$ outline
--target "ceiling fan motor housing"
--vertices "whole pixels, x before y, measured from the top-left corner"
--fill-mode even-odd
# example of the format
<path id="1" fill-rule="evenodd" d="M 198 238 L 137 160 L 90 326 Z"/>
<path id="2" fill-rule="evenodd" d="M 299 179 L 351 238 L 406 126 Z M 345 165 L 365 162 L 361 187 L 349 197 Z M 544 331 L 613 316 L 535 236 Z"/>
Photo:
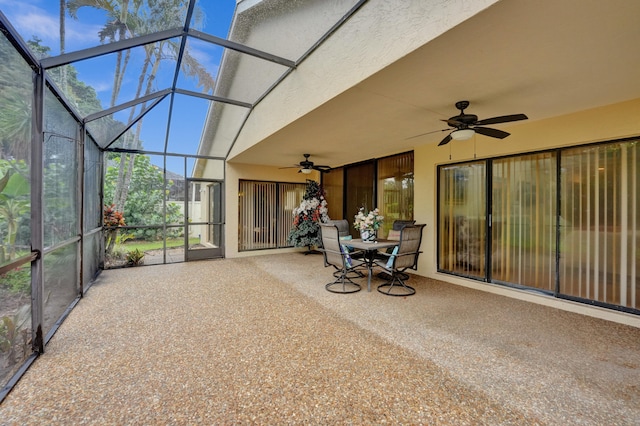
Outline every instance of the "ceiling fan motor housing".
<path id="1" fill-rule="evenodd" d="M 450 118 L 450 120 L 455 122 L 456 125 L 453 127 L 457 127 L 458 129 L 465 128 L 476 123 L 478 119 L 477 115 L 471 114 L 460 114 L 460 115 L 453 117 Z"/>

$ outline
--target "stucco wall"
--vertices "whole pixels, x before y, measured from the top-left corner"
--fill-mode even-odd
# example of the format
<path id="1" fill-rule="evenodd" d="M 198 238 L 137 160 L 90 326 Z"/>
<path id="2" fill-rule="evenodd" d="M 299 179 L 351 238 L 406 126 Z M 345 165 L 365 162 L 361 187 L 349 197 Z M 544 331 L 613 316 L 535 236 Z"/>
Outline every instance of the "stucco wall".
<path id="1" fill-rule="evenodd" d="M 295 169 L 284 170 L 233 163 L 234 157 L 348 89 L 433 39 L 444 32 L 496 2 L 492 0 L 481 0 L 470 2 L 460 0 L 389 2 L 382 0 L 371 0 L 353 18 L 354 24 L 344 26 L 328 40 L 254 109 L 229 156 L 230 163 L 226 164 L 226 257 L 234 257 L 290 251 L 292 249 L 237 253 L 238 207 L 238 179 L 269 180 L 287 182 L 304 182 L 307 176 L 295 173 Z M 422 249 L 424 253 L 419 264 L 418 274 L 466 286 L 561 308 L 600 317 L 640 326 L 640 319 L 609 310 L 559 300 L 536 294 L 436 273 L 436 166 L 442 164 L 597 142 L 640 135 L 640 99 L 544 120 L 530 120 L 499 127 L 512 133 L 508 139 L 500 140 L 479 136 L 468 141 L 459 142 L 455 141 L 444 147 L 436 147 L 438 140 L 414 147 L 415 172 L 415 220 L 426 225 Z"/>
<path id="2" fill-rule="evenodd" d="M 304 183 L 308 179 L 320 181 L 319 172 L 315 171 L 308 175 L 300 173 L 295 168 L 283 169 L 242 164 L 227 163 L 225 187 L 226 194 L 225 257 L 229 258 L 250 256 L 264 254 L 262 255 L 303 250 L 299 248 L 277 249 L 262 250 L 242 252 L 238 252 L 238 239 L 239 219 L 238 214 L 239 210 L 238 195 L 239 179 L 250 180 L 295 183 Z"/>
<path id="3" fill-rule="evenodd" d="M 472 2 L 460 0 L 404 1 L 370 0 L 351 19 L 348 25 L 343 26 L 327 40 L 254 109 L 230 153 L 230 159 L 336 96 L 435 38 L 449 29 L 493 4 L 496 0 L 476 0 Z M 313 13 L 304 18 L 298 15 L 296 19 L 307 19 L 311 21 L 315 18 Z M 255 32 L 268 31 L 267 25 L 255 28 Z"/>
<path id="4" fill-rule="evenodd" d="M 434 143 L 416 147 L 414 152 L 415 170 L 415 218 L 418 223 L 426 223 L 422 247 L 424 253 L 419 262 L 418 274 L 424 276 L 526 300 L 558 307 L 564 309 L 633 325 L 640 326 L 640 319 L 609 310 L 588 307 L 583 304 L 572 303 L 530 293 L 456 277 L 437 272 L 437 238 L 435 226 L 436 222 L 437 192 L 436 184 L 437 165 L 528 152 L 640 136 L 640 99 L 630 101 L 546 120 L 527 122 L 507 127 L 511 135 L 503 141 L 480 136 L 470 140 L 458 142 L 452 141 L 450 146 L 439 147 Z"/>

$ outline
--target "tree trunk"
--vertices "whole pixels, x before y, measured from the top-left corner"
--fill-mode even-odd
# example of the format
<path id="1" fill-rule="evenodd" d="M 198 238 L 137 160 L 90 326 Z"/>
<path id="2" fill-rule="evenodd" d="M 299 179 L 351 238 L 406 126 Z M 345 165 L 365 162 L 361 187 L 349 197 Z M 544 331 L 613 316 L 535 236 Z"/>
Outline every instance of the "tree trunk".
<path id="1" fill-rule="evenodd" d="M 66 0 L 60 0 L 59 3 L 60 6 L 59 21 L 60 51 L 61 55 L 65 53 L 66 24 Z M 67 85 L 67 65 L 63 65 L 61 71 L 62 71 L 61 75 L 62 85 L 61 90 L 66 93 Z"/>

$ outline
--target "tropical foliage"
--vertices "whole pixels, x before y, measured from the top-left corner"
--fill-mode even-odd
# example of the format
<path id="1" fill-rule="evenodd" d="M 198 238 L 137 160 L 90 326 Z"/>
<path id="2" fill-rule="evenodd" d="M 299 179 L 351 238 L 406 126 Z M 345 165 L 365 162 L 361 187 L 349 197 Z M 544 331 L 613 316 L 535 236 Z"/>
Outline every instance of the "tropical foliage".
<path id="1" fill-rule="evenodd" d="M 117 210 L 114 200 L 120 167 L 121 155 L 112 155 L 109 160 L 109 165 L 106 172 L 104 194 L 105 204 L 110 205 L 110 209 L 120 212 L 124 217 L 128 226 L 139 226 L 158 225 L 153 228 L 142 228 L 130 230 L 135 239 L 157 240 L 162 238 L 162 226 L 164 222 L 163 209 L 163 203 L 168 191 L 164 189 L 164 175 L 161 169 L 151 164 L 150 157 L 143 155 L 135 155 L 131 179 L 129 185 L 129 197 L 122 211 Z M 172 203 L 167 203 L 166 210 L 166 222 L 175 224 L 180 222 L 182 215 L 179 205 Z M 181 232 L 168 230 L 168 237 L 176 237 Z M 168 181 L 168 187 L 174 182 Z"/>
<path id="2" fill-rule="evenodd" d="M 21 160 L 0 160 L 0 264 L 13 260 L 16 256 L 18 247 L 24 247 L 27 251 L 29 247 L 29 228 L 30 196 L 29 183 L 27 179 L 28 173 L 26 163 Z"/>
<path id="3" fill-rule="evenodd" d="M 106 14 L 107 20 L 97 35 L 101 43 L 112 43 L 171 28 L 183 27 L 188 4 L 185 0 L 68 0 L 65 5 L 72 19 L 78 19 L 78 11 L 85 7 L 100 10 Z M 175 61 L 179 56 L 180 44 L 173 39 L 154 42 L 143 46 L 144 58 L 137 76 L 137 83 L 134 98 L 152 94 L 156 89 L 156 78 L 163 61 Z M 136 155 L 121 153 L 116 184 L 113 189 L 112 201 L 117 211 L 124 211 L 130 191 L 130 183 L 133 176 Z M 126 72 L 132 67 L 132 49 L 116 52 L 111 97 L 108 107 L 117 106 L 125 79 L 136 78 Z M 215 84 L 211 76 L 186 49 L 181 60 L 182 71 L 188 76 L 195 77 L 205 93 L 212 91 Z M 143 149 L 140 137 L 143 121 L 139 119 L 135 126 L 124 134 L 118 142 L 119 147 L 126 149 L 139 150 Z M 146 102 L 130 109 L 128 121 L 131 122 L 139 113 L 147 108 Z M 204 17 L 202 12 L 197 6 L 194 12 L 194 28 L 199 28 Z M 99 141 L 105 144 L 111 141 Z"/>

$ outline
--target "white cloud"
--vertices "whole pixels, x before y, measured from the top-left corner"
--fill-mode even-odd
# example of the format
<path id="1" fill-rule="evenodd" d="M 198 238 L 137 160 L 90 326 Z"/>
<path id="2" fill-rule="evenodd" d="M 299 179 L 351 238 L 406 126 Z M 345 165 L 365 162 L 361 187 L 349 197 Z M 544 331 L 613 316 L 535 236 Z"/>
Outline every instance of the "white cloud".
<path id="1" fill-rule="evenodd" d="M 112 82 L 99 81 L 95 82 L 91 82 L 87 81 L 86 83 L 94 88 L 95 91 L 99 93 L 106 93 L 104 92 L 110 93 L 112 90 L 113 86 Z"/>
<path id="2" fill-rule="evenodd" d="M 58 19 L 49 13 L 39 7 L 15 1 L 0 0 L 3 9 L 3 13 L 8 17 L 11 23 L 25 40 L 31 39 L 34 35 L 43 40 L 45 45 L 55 48 L 59 42 L 59 26 Z"/>
<path id="3" fill-rule="evenodd" d="M 28 2 L 12 0 L 0 0 L 3 12 L 25 41 L 30 40 L 34 35 L 42 40 L 42 44 L 51 48 L 51 53 L 55 55 L 59 54 L 60 32 L 57 1 L 52 9 L 48 10 L 39 6 L 44 3 L 40 1 Z M 102 26 L 101 24 L 85 23 L 67 17 L 65 28 L 66 51 L 76 51 L 99 44 L 98 33 Z M 50 7 L 55 3 L 51 0 L 47 0 Z"/>

